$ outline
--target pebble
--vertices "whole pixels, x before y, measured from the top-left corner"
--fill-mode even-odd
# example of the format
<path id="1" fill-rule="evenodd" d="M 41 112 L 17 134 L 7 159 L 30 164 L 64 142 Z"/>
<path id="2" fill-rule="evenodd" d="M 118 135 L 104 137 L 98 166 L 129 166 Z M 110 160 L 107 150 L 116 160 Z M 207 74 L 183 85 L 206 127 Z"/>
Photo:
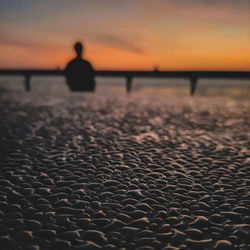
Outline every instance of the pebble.
<path id="1" fill-rule="evenodd" d="M 59 214 L 56 218 L 56 221 L 58 225 L 63 226 L 68 226 L 73 223 L 71 221 L 70 218 L 71 216 L 72 218 L 72 215 L 62 214 L 60 216 Z"/>
<path id="2" fill-rule="evenodd" d="M 74 230 L 76 231 L 68 231 L 61 234 L 60 237 L 65 240 L 74 241 L 76 239 L 80 238 L 81 235 L 80 234 L 78 230 Z"/>
<path id="3" fill-rule="evenodd" d="M 50 230 L 42 229 L 36 232 L 35 233 L 36 236 L 39 237 L 49 239 L 54 239 L 56 236 L 56 231 L 54 230 Z"/>
<path id="4" fill-rule="evenodd" d="M 113 194 L 111 198 L 120 202 L 121 201 L 125 199 L 127 197 L 125 195 L 121 194 L 115 194 L 114 196 Z"/>
<path id="5" fill-rule="evenodd" d="M 240 214 L 235 212 L 221 212 L 222 216 L 224 216 L 224 217 L 233 221 L 236 223 L 240 223 L 241 221 Z"/>
<path id="6" fill-rule="evenodd" d="M 135 233 L 140 230 L 139 229 L 139 228 L 125 226 L 122 228 L 122 233 L 134 234 Z"/>
<path id="7" fill-rule="evenodd" d="M 190 238 L 195 240 L 204 239 L 205 236 L 201 230 L 193 228 L 191 228 L 186 230 L 185 231 L 185 232 Z"/>
<path id="8" fill-rule="evenodd" d="M 97 201 L 93 201 L 95 202 L 91 202 L 93 203 L 91 204 L 94 209 L 100 209 L 101 207 L 101 203 Z"/>
<path id="9" fill-rule="evenodd" d="M 201 228 L 209 226 L 209 222 L 207 218 L 203 216 L 198 216 L 193 222 L 189 223 L 189 226 L 197 228 Z"/>
<path id="10" fill-rule="evenodd" d="M 55 207 L 71 207 L 72 206 L 68 201 L 67 199 L 59 199 L 61 200 L 57 200 L 55 203 Z"/>
<path id="11" fill-rule="evenodd" d="M 87 230 L 84 237 L 86 238 L 84 239 L 90 240 L 97 244 L 104 245 L 107 241 L 107 237 L 106 239 L 105 234 L 100 231 L 96 230 Z"/>
<path id="12" fill-rule="evenodd" d="M 66 240 L 62 240 L 56 239 L 53 243 L 53 248 L 58 249 L 66 249 L 71 247 L 71 242 Z"/>
<path id="13" fill-rule="evenodd" d="M 99 227 L 103 227 L 108 225 L 109 223 L 110 225 L 110 220 L 105 218 L 100 218 L 96 219 L 93 219 L 92 222 Z"/>
<path id="14" fill-rule="evenodd" d="M 56 213 L 64 214 L 79 215 L 83 213 L 85 211 L 81 209 L 76 209 L 68 207 L 57 207 L 59 208 L 55 208 Z"/>
<path id="15" fill-rule="evenodd" d="M 223 250 L 228 250 L 233 249 L 233 246 L 231 242 L 227 240 L 218 240 L 215 244 L 214 249 Z"/>
<path id="16" fill-rule="evenodd" d="M 166 218 L 167 216 L 167 212 L 164 210 L 159 210 L 157 213 L 156 217 L 161 218 Z"/>
<path id="17" fill-rule="evenodd" d="M 178 244 L 182 244 L 180 243 L 186 238 L 186 234 L 185 233 L 180 231 L 181 230 L 173 229 L 172 231 L 173 235 L 172 237 L 172 241 Z"/>
<path id="18" fill-rule="evenodd" d="M 47 229 L 56 231 L 60 231 L 60 229 L 59 225 L 57 225 L 53 223 L 48 223 L 45 225 L 43 225 L 43 229 Z"/>
<path id="19" fill-rule="evenodd" d="M 172 246 L 168 244 L 168 245 L 161 249 L 170 250 L 179 250 L 180 248 Z"/>
<path id="20" fill-rule="evenodd" d="M 118 181 L 114 180 L 108 180 L 103 183 L 104 185 L 104 186 L 110 187 L 108 186 L 115 186 L 120 184 Z"/>
<path id="21" fill-rule="evenodd" d="M 171 228 L 170 224 L 164 224 L 159 228 L 158 232 L 161 233 L 169 232 Z"/>
<path id="22" fill-rule="evenodd" d="M 129 226 L 137 228 L 144 228 L 149 225 L 149 222 L 148 218 L 144 217 L 133 221 L 128 224 Z"/>
<path id="23" fill-rule="evenodd" d="M 114 166 L 118 169 L 123 171 L 127 171 L 131 168 L 129 166 L 125 165 L 117 165 L 119 166 Z"/>
<path id="24" fill-rule="evenodd" d="M 144 198 L 146 199 L 142 199 L 141 202 L 143 203 L 147 203 L 149 206 L 153 204 L 158 204 L 160 203 L 156 200 L 152 198 Z"/>
<path id="25" fill-rule="evenodd" d="M 174 216 L 172 216 L 165 219 L 166 224 L 167 223 L 173 225 L 177 224 L 179 222 L 178 217 Z"/>
<path id="26" fill-rule="evenodd" d="M 90 241 L 87 241 L 87 243 L 80 246 L 75 247 L 75 249 L 89 249 L 93 250 L 98 249 L 102 249 L 102 247 L 94 242 Z"/>
<path id="27" fill-rule="evenodd" d="M 119 213 L 121 214 L 118 214 L 116 218 L 121 221 L 125 223 L 129 223 L 127 222 L 131 221 L 131 216 L 124 213 Z"/>
<path id="28" fill-rule="evenodd" d="M 126 205 L 123 209 L 125 211 L 129 213 L 130 213 L 136 210 L 135 206 L 134 206 L 130 204 Z"/>
<path id="29" fill-rule="evenodd" d="M 1 247 L 8 249 L 17 249 L 18 245 L 19 245 L 17 241 L 13 239 L 8 236 L 0 236 L 0 243 Z"/>
<path id="30" fill-rule="evenodd" d="M 40 222 L 35 220 L 26 220 L 25 222 L 27 229 L 32 230 L 30 231 L 35 231 L 41 229 L 42 226 Z"/>
<path id="31" fill-rule="evenodd" d="M 132 211 L 127 213 L 131 218 L 135 219 L 139 219 L 146 216 L 148 214 L 146 212 L 139 210 L 132 210 Z"/>
<path id="32" fill-rule="evenodd" d="M 150 237 L 155 233 L 151 230 L 145 229 L 147 230 L 143 230 L 139 232 L 138 232 L 137 236 L 138 234 L 138 237 L 142 238 L 140 237 Z"/>
<path id="33" fill-rule="evenodd" d="M 240 239 L 244 239 L 246 241 L 250 244 L 249 236 L 250 234 L 250 225 L 248 224 L 236 224 L 235 226 L 234 224 L 233 230 L 234 228 L 233 235 L 234 235 L 238 236 Z"/>
<path id="34" fill-rule="evenodd" d="M 29 247 L 28 245 L 26 249 L 29 250 L 40 250 L 40 246 L 36 245 L 30 245 Z"/>
<path id="35" fill-rule="evenodd" d="M 33 244 L 36 240 L 34 236 L 33 235 L 32 231 L 16 231 L 18 232 L 13 232 L 13 234 L 11 236 L 15 239 L 22 240 L 28 242 L 32 242 Z"/>
<path id="36" fill-rule="evenodd" d="M 91 219 L 89 218 L 81 218 L 77 220 L 77 225 L 81 228 L 85 229 L 88 228 L 89 224 L 91 223 Z"/>
<path id="37" fill-rule="evenodd" d="M 187 245 L 189 247 L 193 249 L 200 249 L 209 248 L 211 246 L 212 240 L 212 239 L 196 240 L 191 239 L 187 238 L 185 241 L 185 242 Z"/>
<path id="38" fill-rule="evenodd" d="M 209 202 L 210 200 L 210 196 L 208 195 L 204 195 L 204 196 L 200 198 L 200 201 L 205 203 L 205 204 Z"/>
<path id="39" fill-rule="evenodd" d="M 137 205 L 136 204 L 136 208 L 139 210 L 146 211 L 144 212 L 150 211 L 153 209 L 146 203 L 141 203 Z"/>
<path id="40" fill-rule="evenodd" d="M 138 239 L 136 243 L 137 246 L 142 246 L 146 247 L 152 245 L 153 241 L 154 243 L 155 238 L 153 237 L 142 237 Z"/>
<path id="41" fill-rule="evenodd" d="M 75 204 L 73 206 L 74 208 L 79 209 L 83 209 L 87 207 L 88 205 L 89 207 L 89 202 L 85 201 L 81 201 L 77 200 Z M 63 206 L 65 206 L 64 204 Z"/>
<path id="42" fill-rule="evenodd" d="M 170 242 L 168 241 L 172 238 L 173 234 L 172 232 L 169 232 L 165 233 L 159 233 L 155 236 L 163 243 L 165 243 Z"/>
<path id="43" fill-rule="evenodd" d="M 134 198 L 139 199 L 143 197 L 144 195 L 140 192 L 142 191 L 138 189 L 136 190 L 131 190 L 127 191 L 126 195 L 134 197 Z"/>
<path id="44" fill-rule="evenodd" d="M 244 214 L 249 214 L 250 212 L 250 210 L 247 208 L 242 206 L 238 206 L 234 208 L 233 207 L 232 211 L 237 213 Z"/>
<path id="45" fill-rule="evenodd" d="M 189 98 L 161 97 L 154 98 L 136 93 L 128 97 L 113 95 L 108 98 L 106 94 L 91 96 L 87 93 L 72 94 L 61 97 L 39 94 L 32 92 L 28 95 L 3 92 L 0 99 L 1 113 L 0 127 L 5 132 L 1 134 L 0 146 L 4 154 L 0 155 L 1 164 L 0 183 L 0 246 L 4 249 L 184 249 L 223 249 L 246 248 L 249 243 L 250 222 L 249 211 L 249 164 L 246 133 L 249 127 L 249 104 L 241 100 L 231 100 L 227 102 L 218 98 L 195 98 L 190 102 Z"/>
<path id="46" fill-rule="evenodd" d="M 102 249 L 107 250 L 116 249 L 116 246 L 112 244 L 107 244 L 103 246 Z"/>
<path id="47" fill-rule="evenodd" d="M 91 215 L 92 217 L 93 218 L 97 218 L 95 219 L 100 218 L 105 218 L 108 216 L 101 210 L 99 210 L 99 211 Z"/>
<path id="48" fill-rule="evenodd" d="M 105 226 L 105 230 L 108 231 L 112 231 L 118 228 L 120 228 L 126 225 L 125 223 L 117 219 L 113 219 L 111 223 Z"/>
<path id="49" fill-rule="evenodd" d="M 224 217 L 218 214 L 213 214 L 211 217 L 212 222 L 219 224 L 223 223 L 225 221 Z"/>
<path id="50" fill-rule="evenodd" d="M 136 250 L 153 250 L 154 248 L 150 246 L 140 246 L 142 247 L 137 247 Z"/>
<path id="51" fill-rule="evenodd" d="M 91 190 L 96 189 L 94 188 L 99 188 L 100 187 L 100 183 L 94 182 L 90 182 L 92 183 L 88 183 L 86 187 Z"/>
<path id="52" fill-rule="evenodd" d="M 132 198 L 127 198 L 123 200 L 122 199 L 121 204 L 125 205 L 129 204 L 134 205 L 138 202 L 136 199 Z"/>

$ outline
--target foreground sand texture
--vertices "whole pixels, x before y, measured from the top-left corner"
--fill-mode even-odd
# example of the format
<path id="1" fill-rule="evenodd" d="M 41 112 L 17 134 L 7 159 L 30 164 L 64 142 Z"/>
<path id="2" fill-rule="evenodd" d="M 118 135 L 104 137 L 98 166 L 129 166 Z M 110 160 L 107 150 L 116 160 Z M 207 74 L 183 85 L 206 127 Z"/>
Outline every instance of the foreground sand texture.
<path id="1" fill-rule="evenodd" d="M 1 131 L 0 218 L 0 249 L 193 249 L 250 249 L 250 157 L 249 153 L 250 121 L 250 102 L 210 98 L 158 98 L 133 94 L 129 97 L 117 97 L 105 95 L 77 94 L 56 97 L 33 93 L 23 94 L 7 93 L 1 95 L 0 107 L 1 117 L 0 125 Z"/>

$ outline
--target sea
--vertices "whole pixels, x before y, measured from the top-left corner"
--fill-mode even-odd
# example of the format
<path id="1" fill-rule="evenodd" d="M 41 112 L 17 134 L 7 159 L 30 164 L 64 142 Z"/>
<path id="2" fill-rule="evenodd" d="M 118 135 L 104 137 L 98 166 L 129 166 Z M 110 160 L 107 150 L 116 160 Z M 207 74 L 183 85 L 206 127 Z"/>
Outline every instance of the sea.
<path id="1" fill-rule="evenodd" d="M 250 100 L 250 80 L 243 80 L 227 79 L 223 80 L 219 79 L 199 79 L 196 94 L 198 96 L 219 96 Z M 188 96 L 190 95 L 190 82 L 186 79 L 167 79 L 145 78 L 134 78 L 132 82 L 132 93 L 136 92 L 154 95 L 165 95 Z M 58 93 L 67 93 L 69 90 L 64 77 L 52 76 L 34 76 L 31 80 L 31 91 L 51 93 L 49 94 Z M 96 77 L 96 93 L 112 92 L 116 95 L 122 95 L 126 93 L 126 82 L 124 78 Z M 25 79 L 20 76 L 0 76 L 0 91 L 25 91 Z"/>

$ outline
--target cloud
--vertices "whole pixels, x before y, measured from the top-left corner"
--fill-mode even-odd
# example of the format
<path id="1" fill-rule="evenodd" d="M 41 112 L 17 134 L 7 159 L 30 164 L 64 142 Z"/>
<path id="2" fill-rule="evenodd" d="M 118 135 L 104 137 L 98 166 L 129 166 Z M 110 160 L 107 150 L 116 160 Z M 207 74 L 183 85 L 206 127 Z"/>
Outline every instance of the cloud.
<path id="1" fill-rule="evenodd" d="M 145 52 L 145 50 L 141 48 L 142 47 L 137 45 L 132 41 L 130 41 L 113 35 L 107 34 L 102 34 L 98 33 L 100 34 L 94 34 L 92 35 L 92 39 L 96 42 L 100 43 L 107 46 L 107 45 L 112 47 L 121 49 L 132 52 L 137 54 L 141 54 Z"/>
<path id="2" fill-rule="evenodd" d="M 189 0 L 190 2 L 197 3 L 201 3 L 207 5 L 225 6 L 232 6 L 234 7 L 245 8 L 247 5 L 249 8 L 250 4 L 249 0 L 218 0 Z M 184 0 L 180 0 L 183 1 L 184 3 Z"/>
<path id="3" fill-rule="evenodd" d="M 0 30 L 0 45 L 2 45 L 10 47 L 14 47 L 22 49 L 37 50 L 53 50 L 58 51 L 56 50 L 66 49 L 67 40 L 70 40 L 64 37 L 57 34 L 53 34 L 41 32 L 37 30 L 30 29 L 25 27 L 14 26 L 3 22 L 3 25 Z"/>
<path id="4" fill-rule="evenodd" d="M 236 25 L 236 26 L 249 24 L 250 20 L 249 10 L 250 8 L 250 0 L 186 0 L 162 0 L 156 1 L 150 0 L 146 0 L 143 6 L 144 10 L 151 10 L 151 12 L 158 13 L 158 15 L 163 15 L 181 18 L 188 18 L 188 21 L 200 21 L 203 23 L 207 22 L 212 24 L 216 22 L 220 22 L 231 25 Z"/>
<path id="5" fill-rule="evenodd" d="M 167 4 L 175 4 L 175 5 L 180 7 L 183 5 L 187 6 L 200 5 L 200 4 L 206 6 L 214 6 L 233 7 L 244 8 L 250 6 L 250 1 L 248 0 L 187 0 L 160 0 L 158 1 Z M 152 3 L 153 3 L 153 0 L 148 0 Z"/>
<path id="6" fill-rule="evenodd" d="M 65 45 L 59 44 L 49 44 L 44 42 L 40 42 L 31 40 L 26 40 L 22 38 L 16 37 L 18 38 L 8 37 L 0 37 L 0 45 L 14 49 L 25 49 L 26 51 L 30 51 L 27 53 L 34 53 L 35 51 L 39 53 L 42 52 L 49 52 L 53 54 L 56 53 L 64 51 L 68 51 L 70 48 Z M 3 52 L 2 50 L 1 53 Z"/>
<path id="7" fill-rule="evenodd" d="M 19 38 L 5 37 L 1 37 L 0 40 L 0 44 L 10 46 L 21 47 L 23 48 L 36 49 L 40 48 L 40 45 L 30 41 L 26 40 L 18 39 Z"/>

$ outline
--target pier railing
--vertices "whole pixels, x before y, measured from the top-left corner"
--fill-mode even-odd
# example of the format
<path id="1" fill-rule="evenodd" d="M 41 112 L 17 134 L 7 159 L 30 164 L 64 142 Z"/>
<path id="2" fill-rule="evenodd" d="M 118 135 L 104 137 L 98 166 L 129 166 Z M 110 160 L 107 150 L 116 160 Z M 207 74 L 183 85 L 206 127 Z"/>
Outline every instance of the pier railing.
<path id="1" fill-rule="evenodd" d="M 151 71 L 130 71 L 108 70 L 95 70 L 95 76 L 106 77 L 122 77 L 126 78 L 126 89 L 127 93 L 130 93 L 132 89 L 132 79 L 137 77 L 142 78 L 173 78 L 190 79 L 190 94 L 194 95 L 198 82 L 198 80 L 203 78 L 206 79 L 250 79 L 250 71 L 157 71 L 159 70 Z M 25 85 L 26 91 L 31 91 L 31 77 L 36 76 L 64 76 L 65 74 L 64 70 L 37 69 L 0 69 L 0 76 L 25 76 Z"/>

